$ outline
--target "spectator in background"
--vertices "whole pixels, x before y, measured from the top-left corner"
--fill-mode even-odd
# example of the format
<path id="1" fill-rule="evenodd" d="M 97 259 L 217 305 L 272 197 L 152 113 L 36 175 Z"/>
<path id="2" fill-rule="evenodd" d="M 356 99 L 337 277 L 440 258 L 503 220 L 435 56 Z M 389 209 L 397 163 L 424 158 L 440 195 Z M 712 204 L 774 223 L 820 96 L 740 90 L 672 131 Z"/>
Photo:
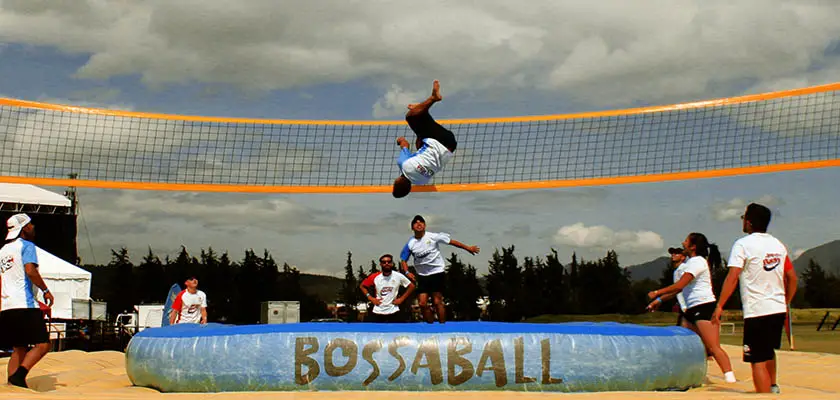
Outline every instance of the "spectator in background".
<path id="1" fill-rule="evenodd" d="M 373 310 L 369 317 L 371 322 L 405 322 L 405 319 L 400 312 L 400 306 L 411 294 L 415 290 L 415 285 L 404 275 L 394 270 L 395 265 L 391 254 L 385 254 L 379 258 L 381 271 L 376 272 L 368 276 L 360 285 L 360 289 L 369 301 L 374 304 Z M 405 287 L 407 291 L 401 296 L 397 297 L 401 286 Z M 373 295 L 368 291 L 368 287 L 373 289 Z"/>
<path id="2" fill-rule="evenodd" d="M 202 291 L 197 289 L 198 285 L 198 280 L 196 276 L 191 276 L 185 280 L 186 289 L 180 292 L 173 303 L 170 315 L 170 324 L 196 323 L 207 324 L 207 303 L 206 294 Z"/>

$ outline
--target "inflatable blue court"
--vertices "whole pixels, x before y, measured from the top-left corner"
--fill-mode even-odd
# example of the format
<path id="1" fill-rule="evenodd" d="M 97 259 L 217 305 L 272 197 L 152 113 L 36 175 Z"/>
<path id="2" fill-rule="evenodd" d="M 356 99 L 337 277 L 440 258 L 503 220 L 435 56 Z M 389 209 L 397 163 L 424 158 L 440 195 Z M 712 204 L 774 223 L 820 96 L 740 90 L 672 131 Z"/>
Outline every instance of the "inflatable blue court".
<path id="1" fill-rule="evenodd" d="M 202 326 L 189 324 L 147 329 L 133 337 L 126 351 L 127 374 L 134 385 L 156 389 L 163 392 L 299 391 L 384 390 L 389 391 L 503 390 L 512 391 L 578 392 L 683 390 L 702 385 L 706 372 L 706 354 L 699 336 L 681 327 L 657 327 L 612 323 L 527 324 L 522 323 L 450 322 L 445 324 L 310 323 L 237 326 L 210 324 Z"/>

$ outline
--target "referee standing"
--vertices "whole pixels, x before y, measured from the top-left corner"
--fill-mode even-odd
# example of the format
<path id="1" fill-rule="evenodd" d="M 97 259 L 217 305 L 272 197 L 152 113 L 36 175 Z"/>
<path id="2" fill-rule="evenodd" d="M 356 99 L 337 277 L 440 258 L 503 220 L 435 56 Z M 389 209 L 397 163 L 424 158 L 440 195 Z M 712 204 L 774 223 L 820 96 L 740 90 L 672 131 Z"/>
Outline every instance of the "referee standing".
<path id="1" fill-rule="evenodd" d="M 26 388 L 26 376 L 35 365 L 50 349 L 49 338 L 44 317 L 36 299 L 36 287 L 40 289 L 48 306 L 52 306 L 54 299 L 39 273 L 36 247 L 33 242 L 35 235 L 35 228 L 27 214 L 15 214 L 7 220 L 8 233 L 6 237 L 7 242 L 0 250 L 0 311 L 0 345 L 13 347 L 13 352 L 8 363 L 8 384 Z"/>

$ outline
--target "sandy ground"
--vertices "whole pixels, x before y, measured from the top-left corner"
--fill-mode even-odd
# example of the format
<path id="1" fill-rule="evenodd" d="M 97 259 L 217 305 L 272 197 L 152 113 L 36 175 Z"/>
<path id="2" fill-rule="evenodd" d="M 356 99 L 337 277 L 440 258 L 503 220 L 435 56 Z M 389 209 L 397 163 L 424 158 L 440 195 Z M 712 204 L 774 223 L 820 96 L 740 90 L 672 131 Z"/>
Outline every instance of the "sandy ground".
<path id="1" fill-rule="evenodd" d="M 201 398 L 224 399 L 325 399 L 360 400 L 391 399 L 398 395 L 401 400 L 424 399 L 470 399 L 493 400 L 512 399 L 516 400 L 556 398 L 562 394 L 548 393 L 493 392 L 435 392 L 431 393 L 411 392 L 259 392 L 208 394 L 162 394 L 154 390 L 132 386 L 125 373 L 123 353 L 115 352 L 84 353 L 78 350 L 50 354 L 36 366 L 29 376 L 28 383 L 31 389 L 21 389 L 0 384 L 0 398 L 7 399 L 139 399 L 151 398 L 196 399 Z M 840 367 L 840 355 L 779 351 L 779 383 L 782 389 L 782 395 L 756 395 L 753 391 L 749 366 L 740 361 L 740 347 L 724 346 L 732 359 L 739 382 L 734 384 L 723 383 L 722 375 L 716 364 L 710 363 L 707 384 L 702 387 L 685 392 L 621 392 L 562 395 L 576 398 L 609 399 L 661 399 L 786 398 L 805 399 L 840 398 L 840 382 L 837 378 Z M 6 381 L 6 367 L 8 359 L 4 358 L 0 362 L 1 377 Z"/>

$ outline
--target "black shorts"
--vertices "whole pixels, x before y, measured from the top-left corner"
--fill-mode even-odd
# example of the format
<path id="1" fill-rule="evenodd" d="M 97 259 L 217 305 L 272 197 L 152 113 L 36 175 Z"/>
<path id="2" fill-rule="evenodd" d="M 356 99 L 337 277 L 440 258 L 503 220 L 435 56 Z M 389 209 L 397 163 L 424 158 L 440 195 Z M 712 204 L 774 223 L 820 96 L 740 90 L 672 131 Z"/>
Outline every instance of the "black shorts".
<path id="1" fill-rule="evenodd" d="M 26 347 L 32 345 L 49 342 L 49 337 L 43 313 L 40 309 L 32 308 L 24 309 L 11 309 L 0 312 L 0 344 L 4 347 Z"/>
<path id="2" fill-rule="evenodd" d="M 697 321 L 703 320 L 706 321 L 710 321 L 716 307 L 716 302 L 708 302 L 710 303 L 705 303 L 689 308 L 687 308 L 684 314 L 684 318 L 689 322 L 696 325 Z"/>
<path id="3" fill-rule="evenodd" d="M 436 122 L 427 111 L 419 114 L 405 117 L 409 126 L 419 139 L 424 139 L 428 138 L 435 139 L 453 153 L 457 147 L 457 142 L 453 133 Z"/>
<path id="4" fill-rule="evenodd" d="M 367 320 L 368 322 L 383 323 L 401 323 L 406 321 L 401 310 L 391 314 L 377 314 L 373 312 L 369 313 Z"/>
<path id="5" fill-rule="evenodd" d="M 743 354 L 743 362 L 757 363 L 771 360 L 775 358 L 775 350 L 781 347 L 781 339 L 786 313 L 775 314 L 744 319 Z"/>
<path id="6" fill-rule="evenodd" d="M 423 293 L 427 294 L 436 293 L 444 293 L 445 289 L 445 273 L 443 272 L 425 276 L 417 274 L 417 293 Z"/>

